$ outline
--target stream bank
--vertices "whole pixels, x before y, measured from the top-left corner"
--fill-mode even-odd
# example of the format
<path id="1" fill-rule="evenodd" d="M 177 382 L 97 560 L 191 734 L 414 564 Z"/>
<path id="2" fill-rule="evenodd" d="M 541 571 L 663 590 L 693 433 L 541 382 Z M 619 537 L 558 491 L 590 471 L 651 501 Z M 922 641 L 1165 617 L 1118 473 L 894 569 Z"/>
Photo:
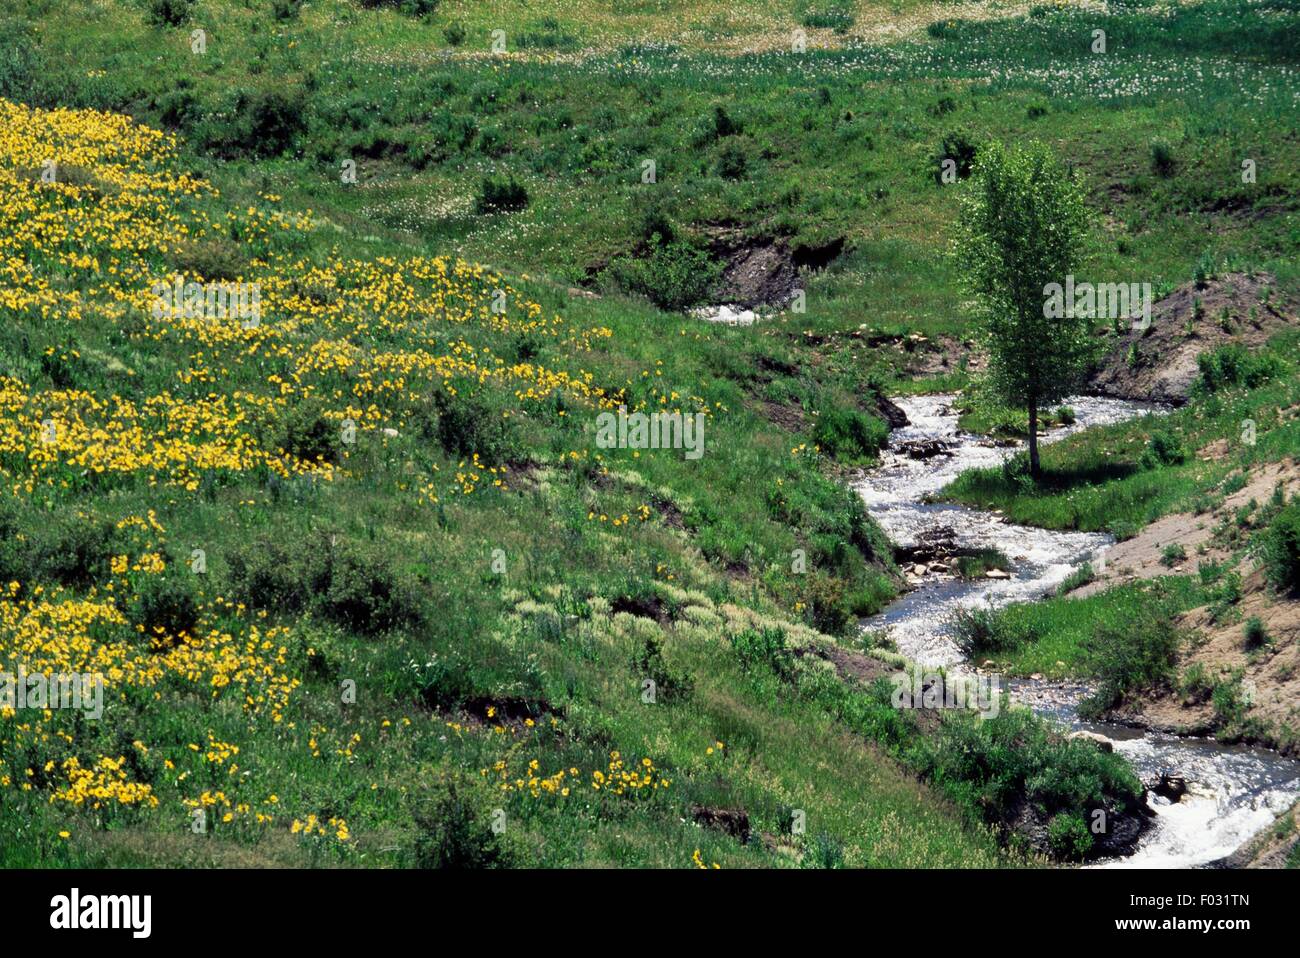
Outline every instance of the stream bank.
<path id="1" fill-rule="evenodd" d="M 957 608 L 1033 601 L 1050 593 L 1075 570 L 1113 542 L 1112 536 L 1094 533 L 1058 532 L 1011 524 L 995 513 L 925 500 L 967 469 L 996 466 L 1021 448 L 960 431 L 952 395 L 926 395 L 893 400 L 907 414 L 908 424 L 893 431 L 880 465 L 853 484 L 867 508 L 898 548 L 917 550 L 940 538 L 962 553 L 996 548 L 1012 560 L 1005 577 L 969 580 L 929 575 L 913 579 L 914 588 L 863 625 L 869 631 L 888 631 L 901 654 L 919 664 L 969 672 L 969 666 L 953 639 L 951 621 Z M 1080 721 L 1076 706 L 1091 691 L 1086 685 L 1018 679 L 1009 683 L 1012 699 L 1072 730 L 1104 735 L 1145 783 L 1171 777 L 1184 779 L 1188 791 L 1176 800 L 1151 790 L 1147 797 L 1157 819 L 1132 856 L 1100 863 L 1114 867 L 1195 867 L 1223 860 L 1264 830 L 1300 796 L 1300 764 L 1269 750 L 1170 735 L 1112 723 Z M 1156 410 L 1148 404 L 1096 397 L 1074 397 L 1066 401 L 1075 411 L 1076 421 L 1041 438 L 1042 443 L 1055 441 L 1080 430 L 1123 421 Z"/>

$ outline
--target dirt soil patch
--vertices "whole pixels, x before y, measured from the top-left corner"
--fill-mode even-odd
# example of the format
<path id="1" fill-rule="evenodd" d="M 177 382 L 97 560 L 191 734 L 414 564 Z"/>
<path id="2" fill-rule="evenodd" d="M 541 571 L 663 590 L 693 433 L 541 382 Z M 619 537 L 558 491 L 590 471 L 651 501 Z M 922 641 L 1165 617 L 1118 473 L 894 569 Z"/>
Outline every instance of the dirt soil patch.
<path id="1" fill-rule="evenodd" d="M 1215 511 L 1201 515 L 1185 512 L 1168 515 L 1144 527 L 1136 536 L 1113 545 L 1105 553 L 1104 569 L 1097 570 L 1095 580 L 1069 593 L 1073 597 L 1084 597 L 1121 583 L 1173 574 L 1193 574 L 1199 562 L 1221 562 L 1230 558 L 1228 553 L 1211 542 L 1215 527 L 1225 521 L 1230 521 L 1237 510 L 1252 501 L 1265 502 L 1271 497 L 1277 484 L 1281 482 L 1288 498 L 1300 491 L 1300 466 L 1294 458 L 1252 470 L 1245 486 L 1227 497 Z M 1171 567 L 1162 561 L 1165 548 L 1172 545 L 1181 545 L 1188 558 Z M 1200 452 L 1212 451 L 1212 446 Z"/>
<path id="2" fill-rule="evenodd" d="M 709 232 L 709 245 L 712 255 L 724 264 L 719 286 L 714 298 L 718 304 L 726 304 L 751 309 L 761 306 L 784 306 L 793 298 L 795 290 L 801 287 L 800 273 L 824 268 L 845 250 L 844 238 L 836 238 L 822 244 L 791 243 L 783 238 L 752 238 L 727 228 L 716 228 Z"/>
<path id="3" fill-rule="evenodd" d="M 1089 379 L 1089 391 L 1122 399 L 1184 403 L 1198 375 L 1197 356 L 1231 342 L 1257 348 L 1279 331 L 1297 322 L 1295 304 L 1283 300 L 1276 290 L 1276 277 L 1263 273 L 1229 273 L 1201 284 L 1187 283 L 1153 305 L 1149 327 L 1137 330 L 1127 319 L 1128 328 L 1115 339 L 1113 345 Z M 1274 291 L 1268 302 L 1264 302 L 1265 288 Z"/>

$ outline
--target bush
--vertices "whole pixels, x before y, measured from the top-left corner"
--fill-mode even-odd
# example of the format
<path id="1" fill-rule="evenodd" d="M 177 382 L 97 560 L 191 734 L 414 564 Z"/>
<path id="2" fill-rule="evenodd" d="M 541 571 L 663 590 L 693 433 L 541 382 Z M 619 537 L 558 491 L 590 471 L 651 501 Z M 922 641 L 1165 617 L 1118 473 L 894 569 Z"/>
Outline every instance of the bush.
<path id="1" fill-rule="evenodd" d="M 694 680 L 688 673 L 672 669 L 664 659 L 661 640 L 653 636 L 648 636 L 641 649 L 634 658 L 632 664 L 634 673 L 640 682 L 650 678 L 654 683 L 656 700 L 668 703 L 689 698 L 694 689 Z"/>
<path id="2" fill-rule="evenodd" d="M 944 135 L 933 159 L 934 177 L 936 183 L 943 184 L 943 160 L 952 160 L 955 165 L 955 172 L 958 180 L 970 177 L 979 149 L 965 131 L 950 131 Z"/>
<path id="3" fill-rule="evenodd" d="M 1294 501 L 1277 513 L 1261 536 L 1259 550 L 1267 580 L 1274 590 L 1283 595 L 1300 595 L 1300 501 Z"/>
<path id="4" fill-rule="evenodd" d="M 743 665 L 747 669 L 757 665 L 764 665 L 780 676 L 788 678 L 791 673 L 792 653 L 786 646 L 783 630 L 765 628 L 761 630 L 747 629 L 731 637 L 732 646 Z"/>
<path id="5" fill-rule="evenodd" d="M 431 809 L 416 811 L 412 817 L 417 829 L 413 850 L 416 868 L 424 869 L 472 870 L 509 867 L 514 863 L 488 822 L 483 821 L 473 804 L 461 796 L 453 783 L 448 786 L 446 794 Z"/>
<path id="6" fill-rule="evenodd" d="M 801 0 L 797 10 L 800 23 L 806 27 L 818 29 L 831 29 L 839 33 L 845 33 L 856 22 L 852 0 Z"/>
<path id="7" fill-rule="evenodd" d="M 476 212 L 481 215 L 512 212 L 524 209 L 529 205 L 530 199 L 526 188 L 512 176 L 504 177 L 489 175 L 482 178 L 479 195 L 476 200 Z"/>
<path id="8" fill-rule="evenodd" d="M 291 148 L 306 127 L 306 101 L 300 93 L 288 94 L 276 88 L 249 93 L 241 91 L 236 98 L 234 109 L 234 127 L 238 131 L 237 138 L 225 146 L 247 151 L 262 157 L 279 156 Z"/>
<path id="9" fill-rule="evenodd" d="M 458 21 L 454 21 L 446 26 L 443 31 L 443 36 L 448 45 L 454 47 L 460 46 L 464 42 L 467 37 L 467 31 L 464 25 Z"/>
<path id="10" fill-rule="evenodd" d="M 1174 432 L 1160 431 L 1153 433 L 1140 459 L 1140 464 L 1145 470 L 1184 463 L 1187 457 L 1187 453 L 1182 441 Z"/>
<path id="11" fill-rule="evenodd" d="M 1028 642 L 1036 641 L 1038 637 L 1030 628 L 1014 628 L 1005 617 L 991 607 L 957 608 L 953 617 L 954 642 L 970 658 L 981 654 L 1002 653 L 1013 651 Z"/>
<path id="12" fill-rule="evenodd" d="M 288 409 L 279 423 L 273 440 L 275 447 L 305 462 L 320 463 L 335 463 L 339 457 L 335 441 L 341 438 L 338 428 L 325 417 L 323 406 L 316 399 L 307 399 Z"/>
<path id="13" fill-rule="evenodd" d="M 344 546 L 335 549 L 331 555 L 329 586 L 322 601 L 322 608 L 325 615 L 338 624 L 361 634 L 375 635 L 419 621 L 420 613 L 417 595 L 404 578 L 396 576 L 390 562 L 373 552 L 363 554 L 354 547 Z"/>
<path id="14" fill-rule="evenodd" d="M 167 645 L 175 644 L 184 636 L 192 635 L 198 622 L 199 610 L 194 577 L 184 566 L 170 563 L 163 573 L 142 575 L 136 581 L 126 609 L 127 618 L 134 625 L 142 627 L 144 635 L 152 641 Z"/>
<path id="15" fill-rule="evenodd" d="M 408 16 L 417 17 L 424 17 L 434 12 L 438 5 L 438 0 L 361 0 L 362 6 L 371 9 L 386 7 Z"/>
<path id="16" fill-rule="evenodd" d="M 185 23 L 190 17 L 194 0 L 148 0 L 146 19 L 150 24 L 158 26 L 178 26 Z"/>
<path id="17" fill-rule="evenodd" d="M 476 452 L 482 461 L 489 466 L 498 466 L 518 456 L 517 444 L 510 420 L 503 415 L 503 410 L 490 403 L 484 393 L 475 391 L 475 387 L 467 381 L 452 381 L 448 387 L 434 394 L 433 404 L 437 413 L 436 437 L 447 455 L 469 458 Z"/>
<path id="18" fill-rule="evenodd" d="M 120 537 L 114 523 L 104 518 L 68 511 L 56 515 L 38 514 L 19 524 L 16 515 L 8 514 L 0 518 L 0 579 L 32 584 L 50 580 L 68 587 L 83 589 L 104 581 L 109 577 L 111 557 L 122 550 L 118 547 Z"/>
<path id="19" fill-rule="evenodd" d="M 1261 619 L 1257 616 L 1253 616 L 1247 620 L 1244 629 L 1244 643 L 1246 648 L 1251 650 L 1260 648 L 1268 642 L 1269 638 L 1267 631 Z"/>
<path id="20" fill-rule="evenodd" d="M 1170 568 L 1186 560 L 1187 556 L 1186 550 L 1181 543 L 1171 543 L 1163 548 L 1161 555 L 1161 563 L 1165 566 Z"/>
<path id="21" fill-rule="evenodd" d="M 1079 861 L 1084 859 L 1093 848 L 1093 837 L 1084 819 L 1074 814 L 1057 814 L 1048 823 L 1048 844 L 1053 854 L 1058 860 Z"/>
<path id="22" fill-rule="evenodd" d="M 668 311 L 685 311 L 707 300 L 721 273 L 721 265 L 715 262 L 708 252 L 683 240 L 667 241 L 657 235 L 652 240 L 646 253 L 639 257 L 622 257 L 614 260 L 604 274 L 613 285 L 627 293 L 643 295 L 659 308 Z"/>
<path id="23" fill-rule="evenodd" d="M 822 411 L 813 430 L 813 440 L 823 454 L 839 462 L 850 464 L 858 464 L 873 460 L 888 441 L 890 427 L 881 420 L 857 410 L 832 407 Z"/>
<path id="24" fill-rule="evenodd" d="M 1176 165 L 1172 146 L 1164 139 L 1154 139 L 1150 145 L 1150 158 L 1152 172 L 1161 177 L 1170 177 L 1173 173 Z"/>
<path id="25" fill-rule="evenodd" d="M 723 179 L 734 180 L 742 179 L 746 174 L 748 165 L 747 156 L 741 147 L 735 143 L 728 143 L 720 153 L 715 168 L 718 175 Z"/>
<path id="26" fill-rule="evenodd" d="M 400 627 L 418 624 L 424 617 L 417 587 L 388 554 L 320 535 L 304 539 L 292 539 L 288 545 L 266 536 L 229 556 L 229 593 L 252 607 L 283 615 L 309 610 L 343 627 L 363 635 L 375 635 Z"/>
<path id="27" fill-rule="evenodd" d="M 1064 814 L 1081 822 L 1095 808 L 1137 809 L 1145 791 L 1121 756 L 1103 752 L 1087 743 L 1064 740 L 1048 724 L 1024 708 L 1004 708 L 998 715 L 985 719 L 959 712 L 946 718 L 936 735 L 921 740 L 914 758 L 920 772 L 965 807 L 977 811 L 986 821 L 1007 827 L 1027 804 L 1052 819 Z M 1072 840 L 1078 830 L 1062 822 L 1054 829 L 1060 844 L 1050 843 L 1052 832 L 1049 824 L 1049 850 L 1073 854 L 1079 851 L 1080 843 Z"/>
<path id="28" fill-rule="evenodd" d="M 1118 705 L 1131 689 L 1165 686 L 1171 679 L 1183 637 L 1165 610 L 1159 607 L 1141 611 L 1132 622 L 1099 625 L 1094 631 L 1092 641 L 1085 653 L 1085 664 L 1099 681 L 1097 691 L 1081 704 L 1080 715 L 1095 717 Z"/>
<path id="29" fill-rule="evenodd" d="M 1242 345 L 1234 343 L 1222 346 L 1212 352 L 1200 354 L 1197 359 L 1200 376 L 1197 382 L 1198 390 L 1205 393 L 1214 393 L 1221 389 L 1238 386 L 1253 389 L 1277 376 L 1281 370 L 1281 363 L 1275 356 L 1249 353 Z"/>

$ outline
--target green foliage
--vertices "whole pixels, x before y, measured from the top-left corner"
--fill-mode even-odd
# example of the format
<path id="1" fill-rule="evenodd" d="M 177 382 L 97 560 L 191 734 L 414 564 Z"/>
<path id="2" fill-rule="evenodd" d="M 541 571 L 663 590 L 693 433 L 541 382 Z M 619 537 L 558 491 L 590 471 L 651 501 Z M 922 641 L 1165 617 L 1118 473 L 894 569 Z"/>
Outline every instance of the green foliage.
<path id="1" fill-rule="evenodd" d="M 689 699 L 695 688 L 694 679 L 689 672 L 671 666 L 664 657 L 662 640 L 650 634 L 645 639 L 632 662 L 633 672 L 641 682 L 647 679 L 654 681 L 656 702 L 673 703 Z"/>
<path id="2" fill-rule="evenodd" d="M 951 160 L 954 166 L 954 172 L 959 181 L 969 177 L 973 171 L 978 153 L 978 147 L 969 133 L 963 130 L 953 130 L 945 133 L 932 159 L 935 182 L 943 186 L 944 161 Z"/>
<path id="3" fill-rule="evenodd" d="M 1294 500 L 1277 513 L 1259 539 L 1258 546 L 1267 580 L 1274 590 L 1281 594 L 1292 595 L 1300 594 L 1300 500 Z"/>
<path id="4" fill-rule="evenodd" d="M 813 432 L 813 440 L 822 453 L 837 461 L 849 464 L 858 464 L 874 461 L 879 452 L 888 442 L 889 428 L 882 420 L 857 410 L 834 407 L 822 410 L 817 419 Z"/>
<path id="5" fill-rule="evenodd" d="M 782 677 L 790 677 L 793 658 L 792 652 L 787 648 L 784 634 L 781 630 L 768 628 L 758 629 L 749 628 L 733 635 L 731 641 L 734 650 L 747 669 L 761 664 Z"/>
<path id="6" fill-rule="evenodd" d="M 1130 690 L 1167 685 L 1173 677 L 1177 656 L 1184 639 L 1166 609 L 1146 607 L 1130 622 L 1121 627 L 1103 624 L 1094 630 L 1092 642 L 1085 659 L 1090 671 L 1098 680 L 1098 689 L 1081 705 L 1080 714 L 1095 717 L 1118 705 Z"/>
<path id="7" fill-rule="evenodd" d="M 435 434 L 444 451 L 453 456 L 469 458 L 477 453 L 483 462 L 490 466 L 498 466 L 519 456 L 519 445 L 513 426 L 501 407 L 486 390 L 476 387 L 468 381 L 454 380 L 433 396 L 433 404 L 437 414 Z"/>
<path id="8" fill-rule="evenodd" d="M 1050 284 L 1062 285 L 1078 264 L 1087 230 L 1082 192 L 1075 179 L 1041 143 L 1008 149 L 995 142 L 980 151 L 973 188 L 963 195 L 955 257 L 974 302 L 974 317 L 989 351 L 989 384 L 1004 402 L 1029 408 L 1032 420 L 1040 405 L 1066 396 L 1082 376 L 1093 351 L 1089 320 L 1064 309 L 1062 316 L 1050 316 L 1044 302 Z M 1038 473 L 1037 436 L 1031 428 L 1030 445 L 1031 473 Z"/>
<path id="9" fill-rule="evenodd" d="M 512 176 L 487 175 L 481 180 L 479 192 L 475 204 L 476 212 L 481 215 L 515 212 L 527 208 L 530 201 L 527 189 Z"/>
<path id="10" fill-rule="evenodd" d="M 436 800 L 416 810 L 412 816 L 417 832 L 413 847 L 415 868 L 426 869 L 473 870 L 510 867 L 514 863 L 512 855 L 474 803 L 463 795 L 464 787 L 451 782 L 446 785 L 445 794 Z"/>
<path id="11" fill-rule="evenodd" d="M 616 287 L 625 292 L 644 296 L 662 310 L 681 311 L 700 305 L 708 299 L 721 273 L 721 265 L 712 259 L 708 252 L 684 240 L 666 242 L 656 234 L 651 240 L 647 254 L 636 257 L 621 257 L 612 262 L 604 276 Z"/>
<path id="12" fill-rule="evenodd" d="M 126 610 L 129 622 L 140 627 L 145 638 L 171 644 L 185 636 L 193 635 L 199 616 L 199 607 L 195 577 L 183 564 L 170 563 L 163 573 L 136 576 Z"/>
<path id="13" fill-rule="evenodd" d="M 180 26 L 190 19 L 195 0 L 147 0 L 147 19 L 149 23 L 159 26 Z"/>
<path id="14" fill-rule="evenodd" d="M 1162 430 L 1152 434 L 1139 463 L 1148 470 L 1164 466 L 1179 465 L 1187 461 L 1187 452 L 1180 437 L 1173 431 Z"/>
<path id="15" fill-rule="evenodd" d="M 1200 376 L 1197 383 L 1198 388 L 1205 393 L 1214 393 L 1223 389 L 1240 386 L 1253 390 L 1281 373 L 1281 364 L 1274 355 L 1249 353 L 1241 344 L 1234 343 L 1219 347 L 1211 352 L 1200 354 L 1197 359 Z"/>
<path id="16" fill-rule="evenodd" d="M 1048 822 L 1048 843 L 1057 859 L 1069 861 L 1080 861 L 1086 858 L 1095 843 L 1092 834 L 1085 820 L 1077 815 L 1063 813 L 1055 816 Z"/>
<path id="17" fill-rule="evenodd" d="M 922 744 L 918 757 L 923 774 L 967 807 L 979 809 L 985 821 L 995 824 L 1007 824 L 1023 802 L 1035 805 L 1053 820 L 1062 814 L 1082 822 L 1093 809 L 1113 806 L 1135 809 L 1145 791 L 1121 757 L 1100 751 L 1088 743 L 1063 740 L 1055 730 L 1024 708 L 1004 708 L 997 716 L 984 719 L 964 714 L 951 715 L 943 724 L 938 735 Z M 1060 846 L 1052 842 L 1052 851 L 1071 857 L 1079 851 L 1079 843 L 1072 841 Z M 1072 835 L 1074 828 L 1059 824 L 1056 834 L 1063 839 Z"/>
<path id="18" fill-rule="evenodd" d="M 1152 172 L 1161 177 L 1168 177 L 1172 175 L 1176 167 L 1173 148 L 1167 140 L 1161 139 L 1151 140 L 1150 149 L 1150 159 Z"/>
<path id="19" fill-rule="evenodd" d="M 1243 630 L 1245 647 L 1249 650 L 1261 648 L 1268 643 L 1269 637 L 1266 629 L 1261 619 L 1257 616 L 1252 616 L 1246 622 Z"/>
<path id="20" fill-rule="evenodd" d="M 339 541 L 337 536 L 316 535 L 283 541 L 266 536 L 228 555 L 229 593 L 251 607 L 289 615 L 309 610 L 334 623 L 368 637 L 419 623 L 425 617 L 416 584 L 400 569 L 390 554 L 383 549 Z"/>
<path id="21" fill-rule="evenodd" d="M 1161 563 L 1165 566 L 1171 568 L 1187 559 L 1187 555 L 1186 550 L 1181 543 L 1172 543 L 1167 545 L 1162 549 L 1161 556 Z"/>

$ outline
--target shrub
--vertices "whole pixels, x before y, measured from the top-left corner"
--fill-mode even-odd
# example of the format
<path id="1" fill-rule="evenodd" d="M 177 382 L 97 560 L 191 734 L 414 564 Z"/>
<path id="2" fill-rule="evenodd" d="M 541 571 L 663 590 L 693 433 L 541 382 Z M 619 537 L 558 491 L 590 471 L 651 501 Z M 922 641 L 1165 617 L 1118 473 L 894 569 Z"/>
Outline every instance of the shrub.
<path id="1" fill-rule="evenodd" d="M 1080 714 L 1093 718 L 1119 704 L 1130 690 L 1165 685 L 1172 677 L 1182 637 L 1165 609 L 1157 608 L 1141 611 L 1132 622 L 1100 625 L 1094 630 L 1091 643 L 1085 653 L 1085 664 L 1099 682 L 1096 692 L 1081 705 Z"/>
<path id="2" fill-rule="evenodd" d="M 800 864 L 802 868 L 819 869 L 835 869 L 844 867 L 844 850 L 841 842 L 828 833 L 820 832 L 811 841 Z"/>
<path id="3" fill-rule="evenodd" d="M 957 608 L 954 614 L 952 624 L 955 643 L 969 657 L 984 654 L 1010 652 L 1028 642 L 1036 641 L 1037 635 L 1029 628 L 1022 629 L 1011 626 L 1006 618 L 990 607 Z"/>
<path id="4" fill-rule="evenodd" d="M 964 807 L 977 811 L 986 821 L 1007 827 L 1027 804 L 1052 819 L 1064 814 L 1082 822 L 1092 809 L 1118 807 L 1135 811 L 1145 791 L 1121 756 L 1105 753 L 1086 743 L 1063 740 L 1048 724 L 1024 708 L 1004 708 L 998 715 L 985 719 L 960 712 L 946 718 L 936 735 L 919 741 L 914 759 L 922 775 L 939 786 Z M 1049 850 L 1077 853 L 1080 847 L 1077 841 L 1064 841 L 1075 834 L 1074 826 L 1056 825 L 1059 846 L 1049 842 Z"/>
<path id="5" fill-rule="evenodd" d="M 654 682 L 656 700 L 668 703 L 688 698 L 692 694 L 694 687 L 694 680 L 688 673 L 672 669 L 664 659 L 661 641 L 654 636 L 648 636 L 632 662 L 634 673 L 641 682 L 648 679 Z"/>
<path id="6" fill-rule="evenodd" d="M 434 12 L 438 5 L 438 0 L 361 0 L 362 6 L 371 9 L 387 7 L 408 16 L 417 17 L 423 17 Z"/>
<path id="7" fill-rule="evenodd" d="M 811 436 L 821 452 L 836 461 L 848 464 L 857 464 L 873 460 L 888 441 L 889 427 L 882 420 L 857 410 L 832 407 L 821 411 Z"/>
<path id="8" fill-rule="evenodd" d="M 685 311 L 707 300 L 721 273 L 721 264 L 714 261 L 708 252 L 682 240 L 668 242 L 655 235 L 646 254 L 637 258 L 623 257 L 614 260 L 604 274 L 616 287 L 628 293 L 643 295 L 662 310 Z"/>
<path id="9" fill-rule="evenodd" d="M 323 535 L 291 540 L 289 545 L 267 536 L 229 555 L 229 592 L 250 606 L 279 614 L 295 614 L 308 609 L 341 626 L 364 635 L 376 635 L 394 628 L 420 623 L 423 617 L 419 593 L 409 576 L 402 573 L 388 553 L 348 543 Z"/>
<path id="10" fill-rule="evenodd" d="M 1147 470 L 1166 466 L 1182 464 L 1187 459 L 1187 453 L 1182 441 L 1175 433 L 1168 431 L 1160 431 L 1153 433 L 1140 459 L 1141 466 Z"/>
<path id="11" fill-rule="evenodd" d="M 105 580 L 109 574 L 111 557 L 118 552 L 119 534 L 114 523 L 109 520 L 72 511 L 52 515 L 39 513 L 20 522 L 16 509 L 5 507 L 0 513 L 0 580 L 33 583 L 51 580 L 58 584 L 75 588 L 85 588 Z"/>
<path id="12" fill-rule="evenodd" d="M 742 179 L 746 175 L 748 163 L 744 150 L 737 143 L 728 143 L 720 153 L 715 168 L 718 175 L 723 179 L 734 180 Z"/>
<path id="13" fill-rule="evenodd" d="M 1292 502 L 1276 514 L 1260 538 L 1259 550 L 1267 580 L 1277 593 L 1295 595 L 1300 594 L 1300 500 Z"/>
<path id="14" fill-rule="evenodd" d="M 178 26 L 186 22 L 190 17 L 194 0 L 148 0 L 146 20 L 151 24 L 158 26 Z"/>
<path id="15" fill-rule="evenodd" d="M 1267 643 L 1269 638 L 1267 631 L 1261 619 L 1257 616 L 1253 616 L 1247 620 L 1244 629 L 1244 642 L 1247 649 L 1258 649 Z"/>
<path id="16" fill-rule="evenodd" d="M 1163 548 L 1161 555 L 1161 563 L 1165 566 L 1170 568 L 1186 560 L 1187 554 L 1185 549 L 1181 543 L 1171 543 Z"/>
<path id="17" fill-rule="evenodd" d="M 236 98 L 234 109 L 234 123 L 238 136 L 234 143 L 258 156 L 267 157 L 279 156 L 292 147 L 306 126 L 306 102 L 301 93 L 285 93 L 277 88 L 248 93 L 241 91 Z"/>
<path id="18" fill-rule="evenodd" d="M 1009 570 L 1011 563 L 1007 556 L 996 548 L 983 548 L 972 554 L 959 556 L 956 561 L 956 573 L 960 578 L 969 580 L 982 577 L 990 570 L 996 569 L 1003 571 Z"/>
<path id="19" fill-rule="evenodd" d="M 802 0 L 797 10 L 799 21 L 803 26 L 818 29 L 831 29 L 839 33 L 845 32 L 855 23 L 855 15 L 851 0 Z"/>
<path id="20" fill-rule="evenodd" d="M 375 635 L 416 622 L 420 617 L 418 598 L 406 579 L 395 575 L 391 561 L 373 552 L 361 553 L 355 546 L 341 546 L 332 551 L 329 585 L 321 603 L 324 614 L 338 624 L 361 634 Z"/>
<path id="21" fill-rule="evenodd" d="M 778 675 L 789 678 L 793 653 L 786 647 L 784 632 L 779 629 L 767 629 L 758 630 L 750 628 L 744 630 L 731 637 L 732 646 L 741 662 L 747 669 L 757 665 L 765 665 Z"/>
<path id="22" fill-rule="evenodd" d="M 1173 174 L 1176 165 L 1172 146 L 1164 139 L 1154 139 L 1150 145 L 1150 157 L 1152 172 L 1161 177 L 1167 177 Z"/>
<path id="23" fill-rule="evenodd" d="M 935 182 L 943 185 L 943 160 L 952 160 L 955 165 L 955 172 L 958 179 L 964 179 L 970 176 L 979 150 L 967 132 L 958 130 L 945 133 L 933 159 Z"/>
<path id="24" fill-rule="evenodd" d="M 512 212 L 524 209 L 529 205 L 530 199 L 526 188 L 512 176 L 504 177 L 489 175 L 482 178 L 479 194 L 476 200 L 476 212 L 481 215 Z"/>
<path id="25" fill-rule="evenodd" d="M 1272 355 L 1249 353 L 1242 345 L 1234 343 L 1222 346 L 1211 352 L 1199 354 L 1197 361 L 1200 375 L 1196 385 L 1200 392 L 1212 393 L 1224 388 L 1242 386 L 1252 389 L 1276 377 L 1281 371 L 1280 361 Z"/>
<path id="26" fill-rule="evenodd" d="M 464 42 L 467 37 L 467 31 L 464 25 L 458 21 L 454 21 L 446 26 L 443 31 L 443 35 L 445 40 L 450 46 L 455 47 L 459 46 Z"/>
<path id="27" fill-rule="evenodd" d="M 167 644 L 173 644 L 183 636 L 192 635 L 198 621 L 199 611 L 194 576 L 181 565 L 170 564 L 163 573 L 142 575 L 136 581 L 126 609 L 127 618 L 134 625 L 143 627 L 143 634 L 154 642 L 162 640 Z"/>
<path id="28" fill-rule="evenodd" d="M 1079 861 L 1084 859 L 1093 848 L 1093 837 L 1084 819 L 1076 815 L 1063 813 L 1055 816 L 1048 823 L 1048 844 L 1054 856 L 1060 860 Z"/>
<path id="29" fill-rule="evenodd" d="M 489 823 L 483 821 L 475 807 L 461 795 L 455 784 L 449 784 L 445 795 L 429 809 L 416 811 L 412 816 L 417 829 L 413 850 L 416 868 L 428 869 L 472 870 L 509 867 L 512 863 L 511 856 L 503 846 Z"/>
<path id="30" fill-rule="evenodd" d="M 279 21 L 288 21 L 297 19 L 301 12 L 303 0 L 272 0 L 271 6 L 273 17 Z"/>
<path id="31" fill-rule="evenodd" d="M 337 427 L 326 418 L 323 407 L 318 400 L 309 399 L 287 409 L 279 424 L 273 440 L 275 447 L 306 462 L 337 462 L 336 438 L 340 438 Z"/>
<path id="32" fill-rule="evenodd" d="M 489 402 L 486 394 L 479 391 L 468 381 L 453 380 L 449 386 L 435 393 L 433 403 L 437 413 L 436 436 L 444 451 L 449 455 L 469 458 L 476 453 L 490 467 L 500 465 L 518 456 L 517 441 L 509 419 L 504 416 L 502 409 Z"/>

